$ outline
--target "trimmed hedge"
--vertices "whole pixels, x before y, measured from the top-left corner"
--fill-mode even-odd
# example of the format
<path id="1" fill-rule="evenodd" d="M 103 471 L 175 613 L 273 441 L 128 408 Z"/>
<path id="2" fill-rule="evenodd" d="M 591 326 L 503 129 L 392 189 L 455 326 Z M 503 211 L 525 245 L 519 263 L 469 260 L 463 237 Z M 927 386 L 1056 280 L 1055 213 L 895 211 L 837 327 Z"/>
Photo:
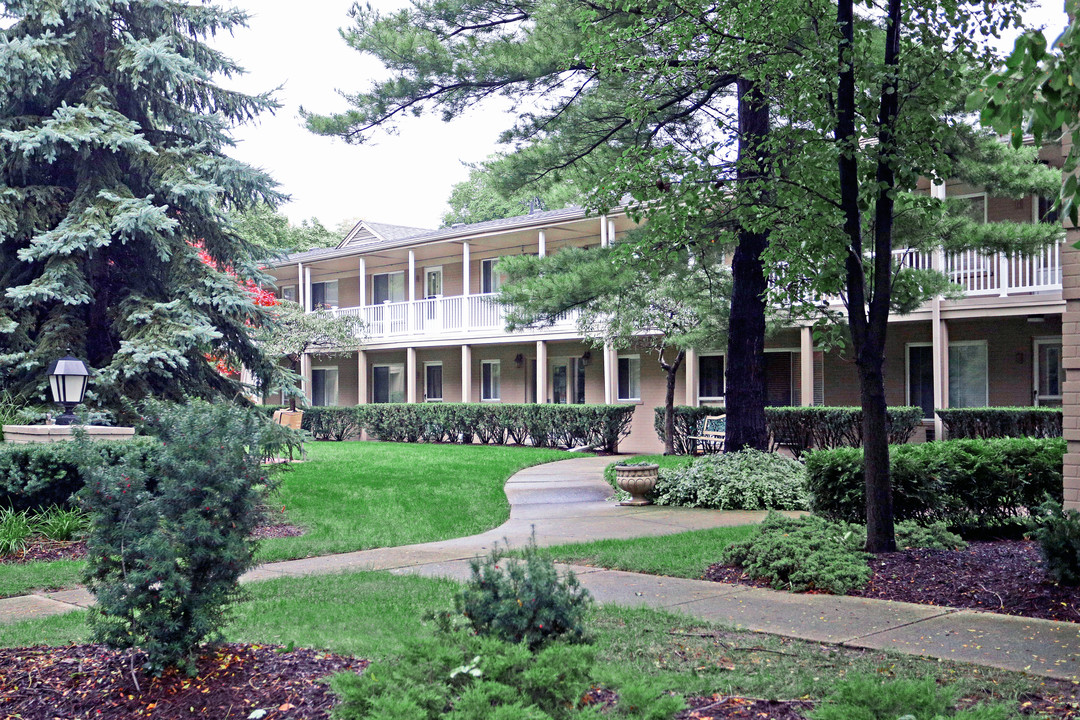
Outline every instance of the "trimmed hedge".
<path id="1" fill-rule="evenodd" d="M 1023 437 L 1048 438 L 1062 437 L 1063 412 L 1061 408 L 1041 407 L 981 407 L 983 408 L 938 409 L 935 412 L 942 421 L 947 439 Z"/>
<path id="2" fill-rule="evenodd" d="M 533 445 L 539 447 L 589 447 L 610 452 L 615 452 L 619 441 L 629 434 L 634 405 L 484 404 L 475 403 L 430 403 L 426 404 L 369 404 L 353 408 L 359 426 L 380 440 L 396 442 L 434 442 Z"/>
<path id="3" fill-rule="evenodd" d="M 967 530 L 997 527 L 1035 510 L 1048 494 L 1059 502 L 1062 498 L 1062 469 L 1066 443 L 1061 439 L 1006 438 L 982 440 L 955 440 L 893 446 L 890 450 L 895 520 L 914 520 L 924 525 L 942 521 L 952 528 Z M 848 522 L 861 522 L 865 515 L 865 495 L 862 450 L 857 448 L 812 451 L 806 458 L 807 481 L 813 511 L 828 518 Z"/>
<path id="4" fill-rule="evenodd" d="M 84 486 L 84 473 L 80 470 L 78 449 L 72 441 L 43 444 L 0 444 L 0 506 L 18 510 L 41 510 L 54 505 L 69 506 L 72 496 Z M 158 449 L 159 443 L 151 438 L 136 438 L 126 441 L 95 441 L 91 448 L 101 456 L 101 465 L 130 464 L 146 466 L 150 455 Z"/>
<path id="5" fill-rule="evenodd" d="M 841 447 L 860 447 L 862 443 L 862 410 L 857 407 L 767 407 L 765 411 L 767 428 L 770 434 L 773 451 L 783 446 L 799 457 L 811 448 L 826 449 Z M 688 438 L 696 434 L 704 417 L 724 413 L 724 408 L 677 406 L 675 410 L 675 426 L 674 445 L 677 454 L 691 454 L 694 449 L 694 442 Z M 906 443 L 921 424 L 923 412 L 920 407 L 898 406 L 888 408 L 888 430 L 890 444 Z M 659 438 L 663 439 L 664 421 L 664 407 L 656 407 L 654 413 L 654 427 Z"/>

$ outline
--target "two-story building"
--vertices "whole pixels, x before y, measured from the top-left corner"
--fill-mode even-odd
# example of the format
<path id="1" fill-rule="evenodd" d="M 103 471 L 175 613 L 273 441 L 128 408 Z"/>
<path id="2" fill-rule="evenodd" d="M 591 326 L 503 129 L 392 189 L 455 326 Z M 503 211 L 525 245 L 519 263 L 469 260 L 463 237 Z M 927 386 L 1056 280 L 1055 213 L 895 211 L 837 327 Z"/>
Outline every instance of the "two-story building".
<path id="1" fill-rule="evenodd" d="M 653 408 L 663 403 L 666 378 L 655 357 L 592 345 L 579 335 L 573 315 L 548 328 L 507 333 L 501 307 L 491 299 L 501 284 L 497 261 L 505 255 L 555 253 L 564 248 L 604 246 L 623 236 L 635 224 L 623 211 L 593 217 L 576 207 L 433 231 L 362 221 L 336 247 L 295 254 L 271 267 L 280 295 L 306 307 L 361 317 L 367 330 L 362 346 L 334 355 L 306 354 L 301 362 L 306 395 L 313 405 L 347 405 L 390 402 L 625 403 L 637 405 L 632 431 L 622 451 L 659 451 L 662 446 L 653 429 Z M 941 268 L 965 291 L 961 300 L 934 299 L 912 314 L 891 319 L 888 342 L 886 376 L 888 403 L 923 406 L 927 431 L 934 432 L 934 407 L 1060 405 L 1062 397 L 1062 311 L 1061 247 L 1052 247 L 1028 258 L 970 252 L 917 254 L 896 250 L 900 259 L 917 267 Z M 822 352 L 814 347 L 810 327 L 794 327 L 777 333 L 767 342 L 767 402 L 772 405 L 858 405 L 856 368 L 843 351 Z M 723 405 L 725 394 L 725 347 L 691 351 L 677 381 L 677 403 Z M 926 191 L 969 200 L 973 213 L 987 220 L 1041 221 L 1047 205 L 1035 196 L 1017 200 L 990 197 L 979 189 L 952 182 Z"/>

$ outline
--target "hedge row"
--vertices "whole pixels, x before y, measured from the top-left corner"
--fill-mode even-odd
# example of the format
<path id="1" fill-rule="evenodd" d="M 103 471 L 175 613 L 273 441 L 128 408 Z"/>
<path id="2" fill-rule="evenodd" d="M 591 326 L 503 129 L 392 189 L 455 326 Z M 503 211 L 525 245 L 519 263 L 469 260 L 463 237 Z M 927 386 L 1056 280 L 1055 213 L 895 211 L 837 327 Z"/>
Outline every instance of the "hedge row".
<path id="1" fill-rule="evenodd" d="M 1062 425 L 1063 413 L 1061 408 L 1039 407 L 982 407 L 984 408 L 936 409 L 937 416 L 941 419 L 948 439 L 1020 437 L 1053 438 L 1062 436 Z"/>
<path id="2" fill-rule="evenodd" d="M 913 520 L 923 525 L 942 520 L 952 528 L 966 530 L 998 527 L 1017 517 L 1026 515 L 1043 502 L 1047 494 L 1060 502 L 1063 494 L 1062 471 L 1066 444 L 1063 439 L 1003 438 L 983 440 L 953 440 L 890 447 L 894 510 L 896 521 Z M 865 495 L 862 450 L 857 447 L 813 451 L 806 456 L 807 483 L 812 497 L 811 508 L 817 514 L 845 522 L 861 522 L 865 516 Z"/>
<path id="3" fill-rule="evenodd" d="M 798 457 L 811 448 L 823 449 L 842 447 L 858 447 L 862 445 L 862 410 L 856 407 L 770 407 L 765 410 L 767 427 L 774 450 L 782 445 Z M 678 454 L 691 454 L 694 450 L 694 441 L 689 438 L 697 434 L 704 417 L 724 413 L 722 408 L 678 406 L 675 410 L 675 449 Z M 893 444 L 907 443 L 922 422 L 922 410 L 917 407 L 903 406 L 888 408 L 889 442 Z M 654 427 L 659 437 L 663 439 L 664 419 L 664 407 L 657 407 L 654 416 Z"/>
<path id="4" fill-rule="evenodd" d="M 340 407 L 305 407 L 301 426 L 317 440 L 342 440 L 357 436 L 362 429 L 381 440 L 395 442 L 467 443 L 532 445 L 539 447 L 589 447 L 614 453 L 620 440 L 629 434 L 634 405 L 583 405 L 448 403 L 403 404 L 395 403 Z M 271 413 L 277 407 L 266 407 Z"/>

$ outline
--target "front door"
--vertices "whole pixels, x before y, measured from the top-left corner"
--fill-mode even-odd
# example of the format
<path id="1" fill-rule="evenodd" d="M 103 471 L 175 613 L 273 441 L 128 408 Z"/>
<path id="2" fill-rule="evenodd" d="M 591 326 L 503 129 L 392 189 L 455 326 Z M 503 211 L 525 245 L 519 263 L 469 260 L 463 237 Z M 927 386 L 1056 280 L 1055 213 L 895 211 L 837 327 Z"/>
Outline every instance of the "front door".
<path id="1" fill-rule="evenodd" d="M 1063 379 L 1062 354 L 1062 342 L 1060 338 L 1035 339 L 1035 346 L 1034 389 L 1033 393 L 1035 405 L 1059 407 L 1062 405 L 1062 383 Z"/>

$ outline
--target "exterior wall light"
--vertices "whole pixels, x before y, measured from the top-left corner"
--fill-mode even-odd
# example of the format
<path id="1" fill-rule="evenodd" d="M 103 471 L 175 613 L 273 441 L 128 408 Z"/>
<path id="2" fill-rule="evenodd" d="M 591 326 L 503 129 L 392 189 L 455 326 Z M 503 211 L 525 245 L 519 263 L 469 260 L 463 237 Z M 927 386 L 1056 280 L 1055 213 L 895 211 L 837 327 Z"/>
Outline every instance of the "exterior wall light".
<path id="1" fill-rule="evenodd" d="M 72 425 L 77 419 L 72 410 L 83 401 L 87 387 L 89 373 L 84 363 L 76 358 L 68 356 L 54 361 L 49 366 L 48 372 L 53 400 L 57 404 L 62 406 L 65 412 L 56 419 L 56 425 Z"/>

